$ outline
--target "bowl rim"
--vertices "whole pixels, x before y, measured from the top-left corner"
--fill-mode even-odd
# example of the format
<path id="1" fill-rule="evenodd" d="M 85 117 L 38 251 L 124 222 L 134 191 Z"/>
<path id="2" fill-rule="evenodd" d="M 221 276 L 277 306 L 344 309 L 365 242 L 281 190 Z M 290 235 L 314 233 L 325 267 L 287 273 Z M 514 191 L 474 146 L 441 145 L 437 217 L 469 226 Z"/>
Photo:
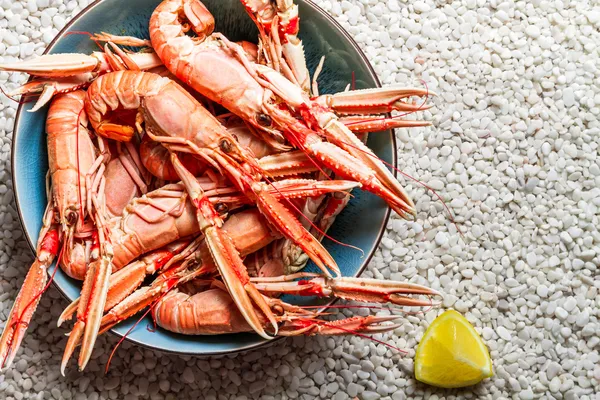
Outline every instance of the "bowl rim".
<path id="1" fill-rule="evenodd" d="M 253 350 L 272 345 L 286 337 L 282 335 L 262 342 L 241 347 L 234 350 L 212 351 L 197 353 L 192 353 L 161 348 L 152 345 L 126 336 L 124 340 L 128 341 L 144 348 L 169 354 L 185 355 L 199 357 L 236 354 Z M 325 18 L 331 24 L 344 36 L 365 64 L 369 73 L 377 88 L 381 88 L 382 84 L 374 69 L 365 54 L 347 30 L 328 13 L 311 0 L 297 0 Z M 32 241 L 30 233 L 25 225 L 17 190 L 18 185 L 15 173 L 15 152 L 18 135 L 14 134 L 19 128 L 20 118 L 25 103 L 19 103 L 15 117 L 13 132 L 13 138 L 11 146 L 11 174 L 14 197 L 20 224 L 28 244 L 35 258 L 36 255 L 36 247 Z M 68 21 L 46 47 L 42 55 L 48 54 L 60 39 L 62 39 L 75 22 L 94 8 L 107 0 L 94 0 Z M 379 247 L 391 214 L 391 208 L 386 204 L 386 211 L 375 241 L 376 244 L 369 253 L 364 255 L 364 259 L 355 276 L 360 276 L 364 271 Z M 392 160 L 393 168 L 392 173 L 397 177 L 398 156 L 396 136 L 391 129 L 386 130 L 390 134 L 392 145 Z M 52 284 L 67 301 L 72 301 L 53 279 Z M 109 333 L 123 339 L 124 335 L 110 328 Z M 321 310 L 334 304 L 339 299 L 334 299 L 324 304 Z M 34 79 L 30 77 L 28 81 Z"/>

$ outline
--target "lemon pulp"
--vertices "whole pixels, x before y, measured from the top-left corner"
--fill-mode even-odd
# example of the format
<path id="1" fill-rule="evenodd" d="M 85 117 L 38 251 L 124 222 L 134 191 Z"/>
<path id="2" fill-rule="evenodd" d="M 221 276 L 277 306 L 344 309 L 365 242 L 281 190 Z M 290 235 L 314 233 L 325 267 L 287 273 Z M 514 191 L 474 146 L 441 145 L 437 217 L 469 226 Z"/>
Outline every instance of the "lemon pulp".
<path id="1" fill-rule="evenodd" d="M 432 385 L 445 388 L 455 388 L 473 385 L 484 379 L 492 376 L 492 366 L 489 351 L 472 325 L 459 313 L 453 310 L 448 310 L 434 320 L 426 331 L 416 351 L 415 366 L 415 375 L 417 380 Z"/>

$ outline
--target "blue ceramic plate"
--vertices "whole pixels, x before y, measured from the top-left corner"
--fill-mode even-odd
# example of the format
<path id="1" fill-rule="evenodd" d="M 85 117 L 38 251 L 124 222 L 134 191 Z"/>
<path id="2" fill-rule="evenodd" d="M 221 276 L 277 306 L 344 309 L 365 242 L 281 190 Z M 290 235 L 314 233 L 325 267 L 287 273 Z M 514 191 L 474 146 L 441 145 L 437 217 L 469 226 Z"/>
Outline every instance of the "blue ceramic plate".
<path id="1" fill-rule="evenodd" d="M 300 30 L 311 75 L 322 55 L 327 57 L 318 83 L 323 94 L 342 91 L 351 80 L 354 72 L 356 88 L 366 88 L 380 86 L 374 71 L 354 41 L 330 16 L 310 2 L 299 0 L 301 21 Z M 17 205 L 28 241 L 34 251 L 47 201 L 45 191 L 45 178 L 48 167 L 46 139 L 44 128 L 47 107 L 35 113 L 26 112 L 33 105 L 27 104 L 19 107 L 16 119 L 12 153 L 12 172 Z M 47 49 L 46 53 L 89 53 L 97 49 L 87 36 L 66 34 L 71 31 L 104 32 L 148 38 L 148 20 L 160 0 L 106 0 L 93 3 L 72 20 L 59 34 Z M 354 197 L 335 222 L 329 234 L 338 240 L 361 248 L 364 253 L 338 245 L 326 239 L 325 246 L 336 260 L 345 276 L 356 276 L 362 272 L 378 245 L 389 217 L 389 208 L 382 200 L 371 194 L 355 190 Z M 208 337 L 179 335 L 159 329 L 155 332 L 147 331 L 148 319 L 137 326 L 128 336 L 128 340 L 144 346 L 169 352 L 199 355 L 220 354 L 255 348 L 268 342 L 254 334 L 236 334 Z M 204 0 L 207 6 L 216 17 L 216 29 L 233 40 L 247 40 L 256 42 L 258 32 L 238 0 Z M 380 158 L 396 165 L 394 136 L 389 131 L 370 135 L 368 144 Z M 70 301 L 79 296 L 80 284 L 59 270 L 53 282 Z M 122 336 L 134 324 L 132 319 L 116 327 L 113 332 Z M 288 297 L 284 300 L 298 303 L 325 304 L 314 299 Z M 317 270 L 313 265 L 308 265 L 309 270 Z"/>

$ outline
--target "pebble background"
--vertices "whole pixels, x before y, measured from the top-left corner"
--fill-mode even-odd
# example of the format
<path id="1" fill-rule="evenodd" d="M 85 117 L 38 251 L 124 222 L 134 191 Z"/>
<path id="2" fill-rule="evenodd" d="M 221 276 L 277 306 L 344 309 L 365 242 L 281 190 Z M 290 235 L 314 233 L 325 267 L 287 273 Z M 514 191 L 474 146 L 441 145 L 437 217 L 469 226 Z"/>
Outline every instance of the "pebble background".
<path id="1" fill-rule="evenodd" d="M 409 351 L 406 357 L 362 338 L 292 338 L 268 348 L 235 357 L 200 359 L 162 354 L 125 344 L 118 352 L 106 377 L 102 371 L 116 337 L 102 336 L 84 374 L 71 367 L 66 378 L 59 376 L 59 362 L 65 342 L 64 329 L 55 328 L 55 320 L 67 303 L 53 287 L 45 294 L 13 368 L 0 374 L 0 399 L 73 399 L 257 399 L 382 399 L 429 398 L 600 399 L 599 292 L 600 122 L 600 7 L 598 1 L 399 0 L 317 1 L 341 23 L 365 51 L 385 84 L 419 85 L 421 80 L 438 93 L 434 108 L 423 116 L 433 121 L 433 127 L 397 132 L 401 168 L 438 191 L 448 202 L 465 236 L 458 235 L 438 200 L 420 186 L 406 183 L 419 210 L 416 223 L 391 218 L 383 243 L 365 275 L 425 283 L 446 293 L 444 308 L 452 307 L 468 316 L 491 350 L 496 376 L 473 388 L 461 391 L 438 390 L 416 382 L 413 377 L 413 352 L 426 327 L 442 309 L 405 318 L 402 328 L 379 338 Z M 2 95 L 0 109 L 0 320 L 5 320 L 32 257 L 17 220 L 10 176 L 10 149 L 16 105 Z M 0 0 L 0 59 L 8 61 L 40 54 L 66 21 L 88 3 L 84 0 Z M 0 86 L 11 87 L 25 78 L 1 72 Z"/>

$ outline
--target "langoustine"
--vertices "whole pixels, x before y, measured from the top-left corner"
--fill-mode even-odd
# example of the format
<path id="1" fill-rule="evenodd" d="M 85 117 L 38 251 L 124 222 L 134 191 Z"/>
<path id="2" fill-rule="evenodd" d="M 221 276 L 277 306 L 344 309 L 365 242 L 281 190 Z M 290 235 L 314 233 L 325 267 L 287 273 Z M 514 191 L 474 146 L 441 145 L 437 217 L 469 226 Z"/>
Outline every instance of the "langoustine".
<path id="1" fill-rule="evenodd" d="M 29 323 L 46 286 L 48 269 L 60 251 L 59 261 L 65 265 L 64 269 L 70 272 L 74 237 L 90 224 L 96 239 L 94 244 L 99 250 L 89 267 L 94 269 L 111 263 L 111 245 L 103 243 L 106 231 L 106 222 L 99 206 L 102 202 L 106 156 L 101 149 L 98 154 L 87 129 L 87 118 L 83 110 L 85 92 L 78 91 L 59 96 L 52 102 L 46 123 L 49 165 L 52 184 L 48 194 L 49 203 L 45 215 L 37 247 L 37 257 L 30 269 L 15 301 L 0 341 L 0 354 L 3 366 L 11 364 Z M 100 284 L 92 274 L 86 274 L 88 281 L 88 287 Z M 104 141 L 98 140 L 99 146 L 104 146 Z"/>
<path id="2" fill-rule="evenodd" d="M 422 105 L 406 103 L 401 100 L 414 95 L 424 96 L 429 93 L 424 89 L 411 89 L 389 88 L 380 92 L 368 91 L 352 92 L 323 97 L 318 101 L 314 101 L 299 87 L 271 68 L 251 62 L 239 45 L 229 41 L 222 34 L 214 33 L 214 18 L 199 0 L 165 0 L 155 10 L 150 20 L 150 37 L 154 49 L 167 68 L 187 85 L 241 117 L 256 128 L 285 139 L 340 176 L 360 181 L 364 188 L 382 197 L 401 215 L 414 212 L 414 205 L 391 172 L 355 135 L 342 124 L 332 111 L 338 108 L 345 111 L 384 112 L 393 110 L 412 111 L 427 108 Z M 199 37 L 191 38 L 185 34 L 190 27 Z M 428 125 L 428 123 L 405 121 L 410 126 Z"/>

